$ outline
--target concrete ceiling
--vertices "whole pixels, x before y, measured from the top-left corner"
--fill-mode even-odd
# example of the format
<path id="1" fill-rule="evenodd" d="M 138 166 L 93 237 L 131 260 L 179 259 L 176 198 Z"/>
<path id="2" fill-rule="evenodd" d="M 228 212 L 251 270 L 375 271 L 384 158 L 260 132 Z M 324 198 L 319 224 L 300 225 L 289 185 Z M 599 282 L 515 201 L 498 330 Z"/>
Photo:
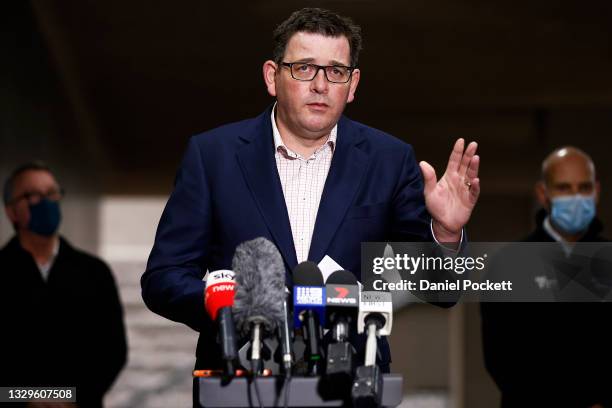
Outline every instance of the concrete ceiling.
<path id="1" fill-rule="evenodd" d="M 261 63 L 271 55 L 271 30 L 293 10 L 303 6 L 323 6 L 351 16 L 364 28 L 364 49 L 360 61 L 362 80 L 356 101 L 347 112 L 359 120 L 382 128 L 388 120 L 419 114 L 455 114 L 463 112 L 528 112 L 539 109 L 566 107 L 612 107 L 612 1 L 600 0 L 587 2 L 541 0 L 528 2 L 479 0 L 357 1 L 291 2 L 272 1 L 216 2 L 185 0 L 177 2 L 40 0 L 32 2 L 35 17 L 74 118 L 79 123 L 78 130 L 95 145 L 116 177 L 142 179 L 144 174 L 170 181 L 188 136 L 229 121 L 256 115 L 272 101 L 265 92 L 261 76 Z"/>

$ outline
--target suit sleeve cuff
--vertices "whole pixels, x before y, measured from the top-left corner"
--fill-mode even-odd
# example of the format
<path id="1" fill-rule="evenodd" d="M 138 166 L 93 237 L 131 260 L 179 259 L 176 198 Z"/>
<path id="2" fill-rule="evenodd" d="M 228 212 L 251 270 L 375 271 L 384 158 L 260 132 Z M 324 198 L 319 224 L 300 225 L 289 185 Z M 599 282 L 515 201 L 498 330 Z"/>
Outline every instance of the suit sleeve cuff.
<path id="1" fill-rule="evenodd" d="M 462 227 L 460 240 L 456 248 L 453 248 L 443 244 L 439 242 L 436 236 L 435 235 L 433 228 L 433 218 L 430 222 L 430 226 L 431 234 L 436 244 L 440 246 L 445 252 L 447 251 L 452 254 L 456 254 L 459 253 L 460 249 L 463 248 L 464 242 L 464 227 L 463 229 Z"/>

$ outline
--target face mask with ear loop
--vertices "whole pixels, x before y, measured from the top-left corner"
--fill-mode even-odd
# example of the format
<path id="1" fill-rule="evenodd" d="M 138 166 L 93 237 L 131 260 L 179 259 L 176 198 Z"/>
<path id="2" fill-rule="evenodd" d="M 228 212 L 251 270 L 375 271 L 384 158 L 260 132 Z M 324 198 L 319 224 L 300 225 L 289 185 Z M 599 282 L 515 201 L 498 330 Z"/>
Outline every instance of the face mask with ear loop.
<path id="1" fill-rule="evenodd" d="M 595 193 L 587 196 L 578 194 L 576 195 L 555 197 L 551 199 L 551 220 L 553 224 L 568 234 L 573 235 L 587 230 L 596 213 L 595 204 Z"/>
<path id="2" fill-rule="evenodd" d="M 46 198 L 39 201 L 38 203 L 29 205 L 30 219 L 28 226 L 28 230 L 37 234 L 48 237 L 53 235 L 57 230 L 61 220 L 61 213 L 59 203 L 58 201 L 53 201 Z"/>

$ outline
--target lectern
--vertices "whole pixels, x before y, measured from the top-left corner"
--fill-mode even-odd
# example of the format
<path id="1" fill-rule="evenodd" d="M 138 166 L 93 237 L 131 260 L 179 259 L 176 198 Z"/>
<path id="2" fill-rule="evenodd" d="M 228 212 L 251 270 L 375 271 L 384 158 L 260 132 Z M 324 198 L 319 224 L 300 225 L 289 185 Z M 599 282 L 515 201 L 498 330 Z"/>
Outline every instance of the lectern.
<path id="1" fill-rule="evenodd" d="M 195 377 L 194 382 L 194 390 L 196 399 L 200 407 L 207 408 L 220 408 L 259 407 L 259 403 L 252 379 L 241 377 L 234 378 L 225 384 L 220 377 Z M 288 407 L 337 407 L 346 406 L 345 401 L 325 394 L 331 388 L 324 377 L 292 377 L 289 383 Z M 284 407 L 285 379 L 281 376 L 271 376 L 269 377 L 259 377 L 255 380 L 259 389 L 262 403 L 265 407 Z M 382 407 L 396 407 L 401 403 L 403 394 L 403 377 L 398 374 L 383 374 L 382 401 Z"/>

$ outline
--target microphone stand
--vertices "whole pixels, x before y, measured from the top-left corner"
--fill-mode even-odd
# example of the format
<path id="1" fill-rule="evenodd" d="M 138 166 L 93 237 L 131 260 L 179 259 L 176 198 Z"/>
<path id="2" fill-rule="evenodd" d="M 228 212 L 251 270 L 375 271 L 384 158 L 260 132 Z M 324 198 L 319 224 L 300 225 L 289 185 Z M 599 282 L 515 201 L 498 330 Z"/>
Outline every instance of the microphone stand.
<path id="1" fill-rule="evenodd" d="M 377 333 L 385 324 L 385 318 L 379 313 L 371 313 L 366 317 L 367 333 L 367 338 L 364 365 L 357 368 L 355 378 L 351 392 L 354 407 L 362 408 L 381 407 L 382 400 L 383 377 L 379 367 L 376 363 L 377 345 Z"/>

